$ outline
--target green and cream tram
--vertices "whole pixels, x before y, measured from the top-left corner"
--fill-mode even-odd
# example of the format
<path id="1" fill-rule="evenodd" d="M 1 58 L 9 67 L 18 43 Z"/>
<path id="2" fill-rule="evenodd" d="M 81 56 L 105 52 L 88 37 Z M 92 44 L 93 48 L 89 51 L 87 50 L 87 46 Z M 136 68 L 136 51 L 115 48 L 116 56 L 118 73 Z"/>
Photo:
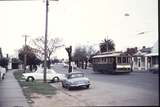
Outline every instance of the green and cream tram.
<path id="1" fill-rule="evenodd" d="M 107 52 L 103 53 L 93 56 L 92 59 L 93 70 L 96 71 L 106 73 L 119 73 L 117 72 L 122 73 L 122 72 L 124 73 L 128 73 L 132 71 L 132 67 L 131 64 L 132 59 L 130 55 L 126 53 L 122 52 Z"/>

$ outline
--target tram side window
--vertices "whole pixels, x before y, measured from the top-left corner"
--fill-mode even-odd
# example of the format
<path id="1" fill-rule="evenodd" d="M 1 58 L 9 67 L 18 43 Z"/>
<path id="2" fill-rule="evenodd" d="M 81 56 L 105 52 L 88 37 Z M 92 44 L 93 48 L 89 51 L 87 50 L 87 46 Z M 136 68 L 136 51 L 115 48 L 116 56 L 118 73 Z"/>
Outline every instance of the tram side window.
<path id="1" fill-rule="evenodd" d="M 108 58 L 110 59 L 109 62 L 110 63 L 112 64 L 113 62 L 113 58 L 112 57 Z"/>
<path id="2" fill-rule="evenodd" d="M 105 60 L 106 63 L 108 63 L 108 57 L 106 57 Z"/>
<path id="3" fill-rule="evenodd" d="M 105 58 L 102 58 L 102 62 L 105 62 Z"/>
<path id="4" fill-rule="evenodd" d="M 118 63 L 121 63 L 121 57 L 118 57 Z"/>
<path id="5" fill-rule="evenodd" d="M 113 58 L 109 57 L 108 63 L 112 63 L 112 59 Z"/>
<path id="6" fill-rule="evenodd" d="M 129 61 L 128 57 L 126 57 L 126 63 L 130 62 Z"/>
<path id="7" fill-rule="evenodd" d="M 99 62 L 99 58 L 97 58 L 96 61 L 97 64 Z"/>
<path id="8" fill-rule="evenodd" d="M 95 60 L 94 58 L 94 63 L 98 63 L 99 61 L 99 59 L 97 57 Z"/>
<path id="9" fill-rule="evenodd" d="M 131 59 L 132 60 L 129 56 L 128 58 L 128 62 L 126 63 L 131 63 Z"/>

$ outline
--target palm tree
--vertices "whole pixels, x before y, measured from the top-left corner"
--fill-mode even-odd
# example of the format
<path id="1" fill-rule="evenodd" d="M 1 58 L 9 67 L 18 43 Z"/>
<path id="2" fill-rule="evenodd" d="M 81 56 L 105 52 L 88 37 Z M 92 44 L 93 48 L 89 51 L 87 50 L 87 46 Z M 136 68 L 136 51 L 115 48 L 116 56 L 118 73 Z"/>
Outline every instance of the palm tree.
<path id="1" fill-rule="evenodd" d="M 108 52 L 116 50 L 115 49 L 115 45 L 113 41 L 114 40 L 108 39 L 105 38 L 100 44 L 100 51 L 103 52 Z"/>

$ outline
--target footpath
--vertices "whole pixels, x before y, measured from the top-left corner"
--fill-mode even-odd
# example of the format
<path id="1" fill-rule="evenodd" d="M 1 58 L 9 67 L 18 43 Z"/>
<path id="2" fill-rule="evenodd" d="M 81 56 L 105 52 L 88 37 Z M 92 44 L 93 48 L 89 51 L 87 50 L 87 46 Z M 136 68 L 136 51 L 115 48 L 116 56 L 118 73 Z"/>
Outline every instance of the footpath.
<path id="1" fill-rule="evenodd" d="M 6 73 L 5 78 L 5 79 L 0 81 L 0 107 L 30 107 L 28 103 L 27 102 L 27 101 L 24 96 L 21 88 L 18 82 L 15 78 L 13 74 L 13 72 L 16 70 L 10 70 Z"/>

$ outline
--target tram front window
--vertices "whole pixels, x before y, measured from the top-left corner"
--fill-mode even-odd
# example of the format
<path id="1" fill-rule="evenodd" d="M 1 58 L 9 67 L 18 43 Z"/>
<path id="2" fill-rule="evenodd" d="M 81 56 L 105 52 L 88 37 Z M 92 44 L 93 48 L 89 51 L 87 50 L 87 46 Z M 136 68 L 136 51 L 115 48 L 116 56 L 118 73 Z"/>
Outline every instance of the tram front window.
<path id="1" fill-rule="evenodd" d="M 126 57 L 123 57 L 122 62 L 125 63 L 126 63 Z"/>

